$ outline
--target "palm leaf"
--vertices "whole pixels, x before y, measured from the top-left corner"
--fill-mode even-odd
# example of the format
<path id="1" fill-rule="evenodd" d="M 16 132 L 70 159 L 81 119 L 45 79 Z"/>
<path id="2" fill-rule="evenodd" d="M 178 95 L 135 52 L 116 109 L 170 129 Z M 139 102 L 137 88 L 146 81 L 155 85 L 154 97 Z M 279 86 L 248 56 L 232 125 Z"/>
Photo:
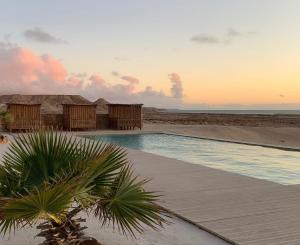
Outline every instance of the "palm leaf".
<path id="1" fill-rule="evenodd" d="M 10 233 L 12 229 L 19 228 L 26 225 L 31 225 L 42 219 L 43 220 L 51 220 L 59 224 L 64 217 L 67 211 L 70 207 L 73 199 L 73 194 L 72 190 L 74 186 L 70 185 L 66 185 L 65 183 L 60 185 L 50 186 L 49 184 L 45 184 L 39 188 L 34 188 L 34 190 L 29 192 L 25 195 L 5 200 L 6 199 L 2 199 L 3 203 L 5 203 L 0 209 L 0 213 L 2 214 L 2 218 L 0 222 L 0 232 L 3 234 Z"/>
<path id="2" fill-rule="evenodd" d="M 71 163 L 76 163 L 79 154 L 77 145 L 78 143 L 69 136 L 55 133 L 51 131 L 44 132 L 44 130 L 36 133 L 17 136 L 14 141 L 10 145 L 8 151 L 3 158 L 3 163 L 6 174 L 7 181 L 14 183 L 15 189 L 9 191 L 19 192 L 23 190 L 17 188 L 30 188 L 33 186 L 37 186 L 51 177 L 60 170 L 69 167 Z"/>
<path id="3" fill-rule="evenodd" d="M 94 185 L 93 191 L 99 194 L 99 190 L 104 187 L 110 186 L 123 167 L 128 163 L 126 151 L 118 146 L 108 144 L 104 146 L 103 151 L 102 151 L 95 160 L 90 161 L 86 168 L 85 176 L 87 185 Z"/>
<path id="4" fill-rule="evenodd" d="M 126 165 L 120 172 L 110 189 L 103 198 L 99 198 L 95 211 L 95 216 L 99 218 L 102 222 L 104 224 L 111 222 L 115 225 L 125 234 L 129 233 L 134 236 L 134 231 L 143 232 L 143 224 L 147 225 L 154 229 L 162 225 L 165 220 L 161 215 L 162 209 L 154 203 L 158 200 L 158 196 L 152 192 L 148 192 L 143 189 L 143 185 L 148 181 L 144 180 L 137 180 L 137 177 L 133 175 L 130 167 Z"/>
<path id="5" fill-rule="evenodd" d="M 122 167 L 126 156 L 125 152 L 116 146 L 104 144 L 86 139 L 80 140 L 62 133 L 58 133 L 51 131 L 40 131 L 36 133 L 26 134 L 22 134 L 16 137 L 14 141 L 10 144 L 8 151 L 3 157 L 3 163 L 2 172 L 4 171 L 5 175 L 2 179 L 0 189 L 7 195 L 12 195 L 15 193 L 23 193 L 24 189 L 28 189 L 39 185 L 45 181 L 49 181 L 57 175 L 71 172 L 75 175 L 85 170 L 89 162 L 96 161 L 98 177 L 97 182 L 99 187 L 101 178 L 105 183 L 108 178 L 113 176 L 109 172 L 114 171 Z M 96 170 L 94 166 L 90 164 L 92 170 Z M 96 177 L 94 173 L 94 178 Z"/>

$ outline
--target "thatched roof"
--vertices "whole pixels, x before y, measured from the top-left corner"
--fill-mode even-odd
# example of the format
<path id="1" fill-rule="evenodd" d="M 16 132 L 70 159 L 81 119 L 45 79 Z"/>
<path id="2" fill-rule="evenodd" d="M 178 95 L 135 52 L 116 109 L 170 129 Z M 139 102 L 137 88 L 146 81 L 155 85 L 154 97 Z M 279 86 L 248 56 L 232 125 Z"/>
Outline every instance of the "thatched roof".
<path id="1" fill-rule="evenodd" d="M 108 113 L 108 106 L 106 105 L 110 104 L 109 102 L 102 98 L 100 98 L 93 103 L 97 105 L 96 111 L 98 112 L 96 113 Z"/>
<path id="2" fill-rule="evenodd" d="M 4 104 L 10 103 L 23 104 L 21 103 L 28 104 L 41 104 L 41 112 L 44 113 L 54 114 L 58 114 L 62 113 L 62 104 L 97 104 L 97 112 L 103 113 L 107 113 L 107 104 L 108 102 L 103 99 L 99 99 L 93 103 L 90 101 L 79 95 L 27 95 L 15 94 L 13 95 L 0 95 L 0 109 L 6 110 L 6 105 Z"/>

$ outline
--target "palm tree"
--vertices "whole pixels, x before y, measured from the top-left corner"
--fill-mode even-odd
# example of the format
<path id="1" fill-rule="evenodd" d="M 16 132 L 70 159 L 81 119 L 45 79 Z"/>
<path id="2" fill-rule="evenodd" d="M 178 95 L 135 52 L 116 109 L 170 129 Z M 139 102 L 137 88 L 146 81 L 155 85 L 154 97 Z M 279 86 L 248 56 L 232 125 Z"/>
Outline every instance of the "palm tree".
<path id="1" fill-rule="evenodd" d="M 135 176 L 132 171 L 127 158 L 127 154 L 125 150 L 115 145 L 102 143 L 85 139 L 80 139 L 50 130 L 43 130 L 36 132 L 18 135 L 10 145 L 8 151 L 4 154 L 0 170 L 0 233 L 4 235 L 18 229 L 28 226 L 36 225 L 42 231 L 37 235 L 45 238 L 44 244 L 83 244 L 88 240 L 83 231 L 86 227 L 81 227 L 80 223 L 86 220 L 76 217 L 77 213 L 84 212 L 92 214 L 104 225 L 111 223 L 125 234 L 129 234 L 134 236 L 135 232 L 143 232 L 145 225 L 155 229 L 162 225 L 165 221 L 160 207 L 154 203 L 159 199 L 157 195 L 152 192 L 145 191 L 143 187 L 146 181 Z"/>

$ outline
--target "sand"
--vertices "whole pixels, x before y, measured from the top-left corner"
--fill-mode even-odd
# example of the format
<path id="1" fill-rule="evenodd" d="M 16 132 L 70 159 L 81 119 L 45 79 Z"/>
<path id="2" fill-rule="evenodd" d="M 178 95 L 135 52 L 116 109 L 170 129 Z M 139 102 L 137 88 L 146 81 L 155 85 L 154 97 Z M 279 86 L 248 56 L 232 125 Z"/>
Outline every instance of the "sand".
<path id="1" fill-rule="evenodd" d="M 86 224 L 88 227 L 86 234 L 95 238 L 103 245 L 229 245 L 226 242 L 200 229 L 195 226 L 173 216 L 169 221 L 173 223 L 158 231 L 155 231 L 148 229 L 142 234 L 137 234 L 137 238 L 126 237 L 116 230 L 113 230 L 112 227 L 101 227 L 96 219 L 92 218 L 89 218 Z M 43 241 L 42 239 L 33 237 L 38 233 L 34 227 L 25 231 L 18 231 L 14 237 L 13 235 L 9 238 L 0 239 L 0 245 L 29 245 L 38 244 Z"/>
<path id="2" fill-rule="evenodd" d="M 175 112 L 171 112 L 160 110 L 154 109 L 150 110 L 145 108 L 143 115 L 144 122 L 148 123 L 161 124 L 170 124 L 193 125 L 210 125 L 233 126 L 245 126 L 268 127 L 300 127 L 300 115 L 294 114 L 251 114 L 247 113 L 243 114 L 235 113 L 193 113 Z"/>

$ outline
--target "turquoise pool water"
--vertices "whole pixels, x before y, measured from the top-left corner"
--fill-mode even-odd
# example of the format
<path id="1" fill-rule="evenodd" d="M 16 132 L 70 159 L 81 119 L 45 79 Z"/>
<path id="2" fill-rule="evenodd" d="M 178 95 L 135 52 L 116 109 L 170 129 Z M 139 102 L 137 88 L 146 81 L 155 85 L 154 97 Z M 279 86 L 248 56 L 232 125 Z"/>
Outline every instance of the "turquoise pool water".
<path id="1" fill-rule="evenodd" d="M 109 135 L 93 136 L 94 139 L 117 144 L 127 148 L 131 148 L 184 161 L 195 164 L 198 164 L 214 168 L 249 176 L 257 178 L 264 179 L 283 184 L 300 184 L 300 152 L 287 151 L 263 147 L 245 145 L 207 140 L 189 137 L 163 134 L 138 134 L 136 135 Z"/>

